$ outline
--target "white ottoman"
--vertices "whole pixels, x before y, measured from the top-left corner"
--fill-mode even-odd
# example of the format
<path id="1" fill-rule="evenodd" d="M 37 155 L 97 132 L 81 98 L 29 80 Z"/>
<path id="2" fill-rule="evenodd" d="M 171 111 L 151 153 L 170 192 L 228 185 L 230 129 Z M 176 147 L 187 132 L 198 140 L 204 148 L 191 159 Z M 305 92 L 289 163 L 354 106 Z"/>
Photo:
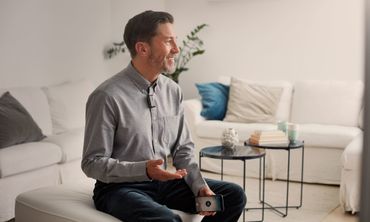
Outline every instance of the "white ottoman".
<path id="1" fill-rule="evenodd" d="M 95 209 L 92 198 L 92 188 L 88 186 L 57 185 L 57 186 L 42 188 L 20 194 L 16 199 L 15 210 L 15 218 L 16 222 L 118 222 L 121 221 L 114 217 L 99 211 Z M 173 210 L 178 213 L 184 222 L 199 222 L 202 220 L 202 216 L 198 215 L 193 215 Z"/>

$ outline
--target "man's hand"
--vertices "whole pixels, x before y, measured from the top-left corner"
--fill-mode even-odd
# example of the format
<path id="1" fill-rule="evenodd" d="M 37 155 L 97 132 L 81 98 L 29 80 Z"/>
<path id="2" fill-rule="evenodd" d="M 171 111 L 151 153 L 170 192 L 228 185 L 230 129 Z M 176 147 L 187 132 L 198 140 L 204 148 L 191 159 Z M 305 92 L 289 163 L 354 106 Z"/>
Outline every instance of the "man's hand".
<path id="1" fill-rule="evenodd" d="M 161 159 L 157 159 L 159 160 L 148 160 L 146 166 L 147 173 L 148 177 L 154 180 L 165 181 L 169 180 L 180 179 L 187 175 L 187 173 L 186 169 L 182 169 L 178 170 L 174 173 L 169 172 L 164 170 L 160 167 L 163 163 L 164 161 Z"/>
<path id="2" fill-rule="evenodd" d="M 216 194 L 207 186 L 205 186 L 201 188 L 198 193 L 198 196 L 203 197 L 208 196 L 212 196 Z M 203 211 L 198 213 L 201 215 L 206 216 L 214 216 L 216 213 L 217 212 Z"/>

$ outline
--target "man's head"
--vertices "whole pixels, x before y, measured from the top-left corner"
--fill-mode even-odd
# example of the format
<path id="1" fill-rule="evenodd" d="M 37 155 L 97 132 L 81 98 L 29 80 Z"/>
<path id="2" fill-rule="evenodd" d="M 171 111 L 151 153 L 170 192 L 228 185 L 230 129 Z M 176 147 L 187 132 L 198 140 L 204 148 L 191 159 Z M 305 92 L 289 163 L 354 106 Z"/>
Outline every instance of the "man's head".
<path id="1" fill-rule="evenodd" d="M 166 12 L 161 12 L 147 10 L 135 16 L 129 20 L 125 27 L 124 34 L 124 41 L 126 45 L 130 52 L 132 59 L 136 56 L 137 52 L 135 46 L 137 42 L 145 42 L 150 43 L 151 39 L 157 34 L 157 29 L 160 24 L 170 23 L 173 24 L 174 20 L 172 15 Z"/>
<path id="2" fill-rule="evenodd" d="M 138 68 L 144 69 L 149 73 L 155 75 L 161 73 L 172 73 L 175 68 L 175 56 L 179 51 L 176 42 L 176 37 L 174 33 L 172 25 L 174 21 L 172 15 L 166 12 L 145 11 L 145 12 L 139 14 L 130 19 L 125 28 L 124 36 L 124 40 L 130 52 L 134 65 Z"/>

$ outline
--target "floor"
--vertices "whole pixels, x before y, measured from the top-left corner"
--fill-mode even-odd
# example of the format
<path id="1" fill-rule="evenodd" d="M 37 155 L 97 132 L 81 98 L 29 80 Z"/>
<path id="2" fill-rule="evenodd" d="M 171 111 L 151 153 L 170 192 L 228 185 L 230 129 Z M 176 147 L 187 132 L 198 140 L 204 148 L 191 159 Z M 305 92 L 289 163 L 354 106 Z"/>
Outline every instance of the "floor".
<path id="1" fill-rule="evenodd" d="M 357 222 L 358 220 L 358 215 L 354 215 L 347 213 L 343 213 L 342 209 L 339 207 L 338 207 L 328 215 L 322 222 Z"/>
<path id="2" fill-rule="evenodd" d="M 284 218 L 269 210 L 265 211 L 264 221 L 271 222 L 294 222 L 298 221 L 303 222 L 358 222 L 358 216 L 348 213 L 344 213 L 339 204 L 339 186 L 311 184 L 304 184 L 303 193 L 303 206 L 299 209 L 289 209 L 288 216 Z M 275 181 L 267 180 L 266 185 L 266 201 L 277 204 L 281 203 L 281 200 L 284 200 L 286 183 L 283 181 Z M 247 195 L 248 199 L 247 207 L 256 207 L 259 205 L 258 200 L 258 180 L 253 178 L 248 178 L 246 182 Z M 298 183 L 291 183 L 290 190 L 292 191 L 289 199 L 290 203 L 298 204 L 300 187 Z M 261 211 L 246 211 L 246 221 L 253 221 L 261 218 Z M 233 182 L 242 185 L 242 177 L 234 176 L 224 176 L 224 180 Z M 220 175 L 208 172 L 203 172 L 203 175 L 208 178 L 216 179 L 220 179 Z M 241 216 L 239 222 L 243 221 Z"/>

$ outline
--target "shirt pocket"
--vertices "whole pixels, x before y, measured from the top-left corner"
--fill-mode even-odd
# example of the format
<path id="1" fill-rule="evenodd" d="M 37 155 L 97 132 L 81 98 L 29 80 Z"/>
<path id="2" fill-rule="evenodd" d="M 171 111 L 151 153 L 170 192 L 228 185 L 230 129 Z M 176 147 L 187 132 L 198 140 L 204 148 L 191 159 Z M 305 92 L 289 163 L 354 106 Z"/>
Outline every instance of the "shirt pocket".
<path id="1" fill-rule="evenodd" d="M 165 143 L 169 148 L 173 146 L 176 142 L 179 135 L 180 119 L 178 115 L 174 116 L 167 116 L 163 117 L 163 139 Z"/>

